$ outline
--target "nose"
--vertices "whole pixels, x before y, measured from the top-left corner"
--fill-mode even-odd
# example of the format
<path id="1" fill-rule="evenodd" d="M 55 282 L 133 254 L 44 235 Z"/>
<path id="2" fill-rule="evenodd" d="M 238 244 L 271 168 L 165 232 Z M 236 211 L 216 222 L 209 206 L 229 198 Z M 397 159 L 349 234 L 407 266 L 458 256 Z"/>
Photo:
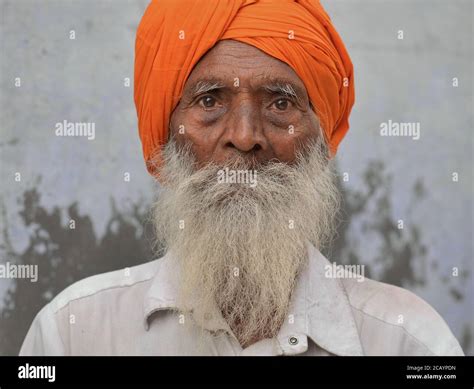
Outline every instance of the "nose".
<path id="1" fill-rule="evenodd" d="M 259 109 L 251 99 L 247 99 L 240 102 L 229 114 L 229 119 L 226 123 L 226 128 L 221 143 L 227 152 L 238 152 L 245 155 L 253 154 L 255 156 L 266 148 L 266 140 L 263 131 L 262 120 L 260 114 Z"/>

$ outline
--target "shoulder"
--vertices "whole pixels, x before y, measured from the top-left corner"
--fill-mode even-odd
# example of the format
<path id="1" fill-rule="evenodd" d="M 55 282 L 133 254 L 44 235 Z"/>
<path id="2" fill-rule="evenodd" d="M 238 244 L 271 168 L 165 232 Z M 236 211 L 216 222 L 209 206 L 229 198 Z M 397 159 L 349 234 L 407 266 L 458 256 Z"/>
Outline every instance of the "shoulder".
<path id="1" fill-rule="evenodd" d="M 109 292 L 118 292 L 122 289 L 134 289 L 151 280 L 154 276 L 159 265 L 159 258 L 158 259 L 136 266 L 91 276 L 76 282 L 65 289 L 56 296 L 49 304 L 51 310 L 55 313 L 67 305 L 78 300 L 96 298 Z"/>
<path id="2" fill-rule="evenodd" d="M 374 346 L 373 342 L 377 339 L 384 342 L 390 354 L 417 355 L 463 355 L 462 349 L 446 323 L 432 306 L 412 292 L 403 288 L 365 278 L 361 283 L 354 279 L 345 279 L 343 283 L 361 333 L 361 340 L 366 339 L 366 345 L 377 353 L 381 353 L 380 346 Z"/>
<path id="3" fill-rule="evenodd" d="M 71 320 L 80 320 L 81 324 L 74 326 L 84 331 L 89 323 L 102 322 L 111 317 L 118 318 L 132 314 L 128 311 L 139 309 L 140 305 L 136 303 L 136 299 L 143 294 L 156 273 L 160 261 L 159 259 L 140 265 L 92 276 L 76 282 L 62 291 L 40 310 L 34 319 L 24 340 L 19 355 L 70 355 Z M 121 309 L 121 305 L 125 303 L 130 309 L 125 310 Z"/>

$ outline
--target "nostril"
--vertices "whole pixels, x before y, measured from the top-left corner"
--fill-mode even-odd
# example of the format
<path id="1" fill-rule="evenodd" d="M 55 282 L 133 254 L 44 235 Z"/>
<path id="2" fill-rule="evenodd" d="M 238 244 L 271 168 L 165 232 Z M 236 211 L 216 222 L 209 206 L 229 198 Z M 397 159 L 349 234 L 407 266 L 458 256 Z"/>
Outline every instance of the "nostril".
<path id="1" fill-rule="evenodd" d="M 262 149 L 262 146 L 259 144 L 258 143 L 254 145 L 251 149 L 247 150 L 241 150 L 243 149 L 236 146 L 231 142 L 227 142 L 225 146 L 227 148 L 238 149 L 242 151 L 249 152 L 254 152 L 258 151 Z"/>

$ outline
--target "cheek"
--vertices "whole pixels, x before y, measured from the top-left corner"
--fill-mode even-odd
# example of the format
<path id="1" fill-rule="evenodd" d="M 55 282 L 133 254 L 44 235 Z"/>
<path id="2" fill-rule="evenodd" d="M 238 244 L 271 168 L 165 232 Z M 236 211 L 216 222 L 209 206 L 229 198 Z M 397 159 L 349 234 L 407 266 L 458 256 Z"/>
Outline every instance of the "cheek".
<path id="1" fill-rule="evenodd" d="M 278 136 L 269 136 L 269 143 L 271 144 L 274 155 L 275 158 L 282 162 L 292 163 L 295 159 L 296 146 L 301 136 L 289 135 L 284 135 L 280 133 Z"/>
<path id="2" fill-rule="evenodd" d="M 210 126 L 204 126 L 193 118 L 188 112 L 177 112 L 175 111 L 172 116 L 171 121 L 171 132 L 179 145 L 191 145 L 191 149 L 198 163 L 203 163 L 208 161 L 211 155 L 213 155 L 218 139 L 217 132 Z"/>
<path id="3" fill-rule="evenodd" d="M 289 128 L 283 131 L 267 131 L 267 139 L 271 145 L 276 158 L 283 162 L 291 163 L 295 161 L 296 157 L 296 153 L 302 145 L 307 145 L 309 142 L 317 139 L 319 132 L 319 124 L 316 118 L 315 122 L 309 118 L 306 118 L 300 122 L 300 124 Z"/>

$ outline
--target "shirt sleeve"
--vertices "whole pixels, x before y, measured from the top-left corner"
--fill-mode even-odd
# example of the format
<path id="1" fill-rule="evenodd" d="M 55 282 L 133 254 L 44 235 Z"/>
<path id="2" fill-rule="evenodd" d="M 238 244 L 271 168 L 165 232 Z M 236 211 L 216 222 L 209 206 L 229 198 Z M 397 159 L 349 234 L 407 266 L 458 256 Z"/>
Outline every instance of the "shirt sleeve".
<path id="1" fill-rule="evenodd" d="M 56 317 L 52 309 L 51 304 L 47 304 L 36 316 L 23 342 L 19 355 L 22 356 L 65 356 L 65 349 L 64 344 L 61 338 Z"/>
<path id="2" fill-rule="evenodd" d="M 465 355 L 462 348 L 456 338 L 451 333 L 452 338 L 451 343 L 452 341 L 452 345 L 441 355 L 448 356 L 465 356 Z"/>

